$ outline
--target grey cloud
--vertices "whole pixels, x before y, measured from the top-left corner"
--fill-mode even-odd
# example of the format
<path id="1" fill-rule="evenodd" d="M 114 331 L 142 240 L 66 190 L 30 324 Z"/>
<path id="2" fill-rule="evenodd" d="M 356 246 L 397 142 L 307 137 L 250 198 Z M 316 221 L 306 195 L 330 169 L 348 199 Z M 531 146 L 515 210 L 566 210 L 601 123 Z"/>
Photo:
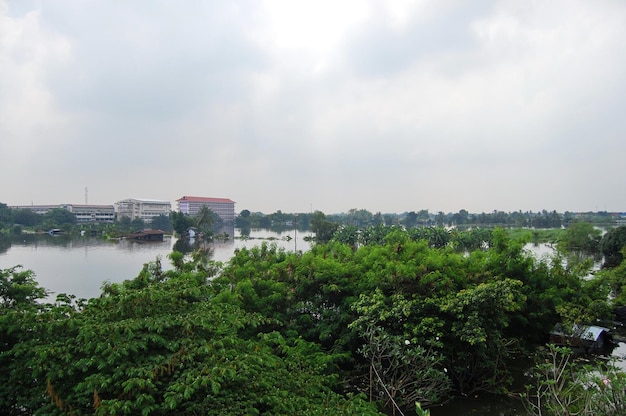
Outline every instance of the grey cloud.
<path id="1" fill-rule="evenodd" d="M 423 11 L 418 9 L 401 28 L 395 28 L 392 21 L 375 15 L 345 42 L 345 59 L 348 66 L 357 76 L 376 77 L 389 77 L 423 61 L 452 54 L 463 54 L 475 49 L 477 45 L 471 33 L 471 22 L 488 12 L 493 2 L 487 1 L 478 3 L 455 2 L 453 8 L 450 4 L 432 4 Z M 452 72 L 455 68 L 446 68 Z M 427 16 L 420 16 L 421 12 Z"/>
<path id="2" fill-rule="evenodd" d="M 2 184 L 8 203 L 49 202 L 77 202 L 88 185 L 94 202 L 111 202 L 125 197 L 178 198 L 181 193 L 228 197 L 238 201 L 238 208 L 264 211 L 321 209 L 330 213 L 357 207 L 384 212 L 423 209 L 453 211 L 463 208 L 473 211 L 533 209 L 581 210 L 594 208 L 625 209 L 626 200 L 620 190 L 625 179 L 620 158 L 626 150 L 623 139 L 626 56 L 623 21 L 626 6 L 612 0 L 523 3 L 505 1 L 467 2 L 422 2 L 400 25 L 387 10 L 389 2 L 365 1 L 373 12 L 318 49 L 274 39 L 266 11 L 275 3 L 241 2 L 133 2 L 60 0 L 56 2 L 10 2 L 6 19 L 28 39 L 9 51 L 0 41 L 1 85 L 7 93 L 0 95 L 0 118 L 7 127 L 0 146 L 29 159 L 20 162 L 3 155 L 13 174 L 25 179 L 17 185 Z M 35 59 L 32 51 L 46 51 Z"/>
<path id="3" fill-rule="evenodd" d="M 158 13 L 150 6 L 139 9 L 125 2 L 120 10 L 105 2 L 95 7 L 82 3 L 76 4 L 70 17 L 65 16 L 63 8 L 48 10 L 54 20 L 69 22 L 65 34 L 72 38 L 74 58 L 71 66 L 51 76 L 49 83 L 61 105 L 70 110 L 98 111 L 133 118 L 181 116 L 207 103 L 238 100 L 244 93 L 247 73 L 257 71 L 264 66 L 264 56 L 241 34 L 240 27 L 228 24 L 238 18 L 217 7 L 197 13 L 187 8 L 183 14 L 178 6 L 158 7 Z"/>

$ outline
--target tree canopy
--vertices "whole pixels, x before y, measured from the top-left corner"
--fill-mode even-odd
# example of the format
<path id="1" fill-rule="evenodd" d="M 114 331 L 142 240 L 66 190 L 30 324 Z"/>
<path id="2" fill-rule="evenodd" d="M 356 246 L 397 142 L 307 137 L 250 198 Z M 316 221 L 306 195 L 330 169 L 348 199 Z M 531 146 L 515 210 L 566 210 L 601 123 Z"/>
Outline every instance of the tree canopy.
<path id="1" fill-rule="evenodd" d="M 619 226 L 621 227 L 614 228 L 608 231 L 602 238 L 599 246 L 600 250 L 605 257 L 605 264 L 609 267 L 614 267 L 620 264 L 623 259 L 622 251 L 626 245 L 626 226 Z"/>
<path id="2" fill-rule="evenodd" d="M 609 283 L 605 278 L 585 280 L 583 265 L 567 269 L 560 260 L 536 260 L 523 249 L 524 242 L 510 239 L 503 229 L 463 237 L 440 228 L 416 231 L 376 225 L 363 229 L 345 228 L 343 237 L 316 244 L 305 253 L 288 252 L 268 243 L 238 250 L 226 265 L 175 252 L 169 256 L 173 269 L 164 271 L 159 258 L 145 266 L 134 280 L 105 285 L 99 298 L 84 300 L 61 294 L 52 305 L 35 302 L 43 294 L 30 275 L 13 268 L 3 272 L 4 307 L 0 309 L 0 328 L 3 338 L 0 360 L 0 414 L 161 414 L 278 415 L 375 414 L 384 409 L 415 409 L 415 401 L 427 406 L 444 402 L 455 395 L 469 395 L 480 391 L 505 392 L 510 384 L 510 360 L 534 349 L 556 322 L 573 323 L 607 317 Z M 317 214 L 321 228 L 328 220 Z"/>

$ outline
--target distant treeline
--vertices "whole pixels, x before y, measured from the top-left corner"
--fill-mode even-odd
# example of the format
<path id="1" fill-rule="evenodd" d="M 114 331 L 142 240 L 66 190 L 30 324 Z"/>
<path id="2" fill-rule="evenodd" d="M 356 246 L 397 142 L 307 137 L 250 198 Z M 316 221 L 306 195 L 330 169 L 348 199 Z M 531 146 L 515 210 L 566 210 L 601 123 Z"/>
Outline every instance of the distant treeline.
<path id="1" fill-rule="evenodd" d="M 243 209 L 235 219 L 235 226 L 239 228 L 293 229 L 310 230 L 317 214 L 324 214 L 325 220 L 338 225 L 352 225 L 360 228 L 379 225 L 392 226 L 402 226 L 408 228 L 429 226 L 452 227 L 492 227 L 499 226 L 509 228 L 557 228 L 566 227 L 573 221 L 582 221 L 594 224 L 614 224 L 619 214 L 604 211 L 579 213 L 567 211 L 563 213 L 544 210 L 538 212 L 528 211 L 524 212 L 520 211 L 513 212 L 495 211 L 488 213 L 471 213 L 463 209 L 456 213 L 432 213 L 425 209 L 400 213 L 373 213 L 365 209 L 354 209 L 342 213 L 326 214 L 319 211 L 304 213 L 286 213 L 279 210 L 270 214 Z M 14 209 L 0 202 L 0 229 L 20 232 L 22 228 L 46 231 L 51 228 L 62 228 L 66 230 L 89 227 L 106 228 L 107 232 L 117 229 L 123 231 L 140 229 L 148 227 L 161 229 L 167 232 L 177 229 L 176 222 L 181 220 L 182 214 L 173 211 L 169 216 L 162 215 L 153 219 L 149 225 L 140 219 L 131 220 L 127 217 L 118 218 L 114 225 L 89 223 L 78 224 L 75 215 L 67 210 L 60 208 L 52 209 L 45 214 L 38 214 L 29 209 Z M 219 225 L 219 217 L 215 216 L 214 224 Z"/>
<path id="2" fill-rule="evenodd" d="M 363 227 L 379 225 L 401 225 L 407 228 L 419 226 L 488 226 L 551 228 L 567 227 L 572 221 L 582 221 L 597 224 L 615 224 L 616 214 L 604 211 L 579 213 L 567 211 L 563 213 L 552 211 L 543 210 L 539 212 L 528 211 L 524 212 L 520 211 L 513 212 L 495 211 L 488 213 L 470 213 L 463 209 L 456 213 L 431 213 L 427 210 L 411 211 L 400 213 L 373 213 L 365 209 L 351 209 L 347 213 L 331 214 L 325 214 L 327 220 L 340 225 L 353 225 L 359 227 Z M 300 229 L 309 229 L 315 213 L 285 213 L 280 210 L 271 214 L 258 213 L 243 209 L 236 219 L 236 226 L 243 228 L 279 228 L 296 227 Z"/>

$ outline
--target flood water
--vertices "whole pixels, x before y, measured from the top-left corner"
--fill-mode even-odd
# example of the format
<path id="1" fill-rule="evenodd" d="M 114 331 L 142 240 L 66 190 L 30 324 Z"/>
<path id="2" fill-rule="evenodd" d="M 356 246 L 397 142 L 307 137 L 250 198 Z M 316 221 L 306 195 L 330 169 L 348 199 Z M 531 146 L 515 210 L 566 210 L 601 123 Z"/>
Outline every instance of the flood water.
<path id="1" fill-rule="evenodd" d="M 60 293 L 73 294 L 80 298 L 90 298 L 99 296 L 101 287 L 104 282 L 119 282 L 136 277 L 145 263 L 153 261 L 160 256 L 162 260 L 162 264 L 165 269 L 172 268 L 166 256 L 173 251 L 177 239 L 167 236 L 163 242 L 140 243 L 128 240 L 105 240 L 95 237 L 72 238 L 65 236 L 33 235 L 22 235 L 0 240 L 0 269 L 21 265 L 26 269 L 33 270 L 40 285 L 51 292 L 50 302 Z M 225 241 L 219 241 L 213 244 L 212 260 L 227 262 L 232 256 L 235 249 L 259 245 L 263 242 L 273 243 L 288 251 L 307 251 L 311 246 L 304 238 L 311 233 L 297 231 L 275 232 L 267 230 L 251 230 L 249 235 L 242 238 L 240 230 L 234 229 L 229 233 L 232 237 Z M 450 401 L 443 406 L 431 408 L 431 416 L 461 416 L 465 415 L 482 416 L 528 416 L 519 400 L 513 398 L 499 397 L 485 394 L 469 398 L 460 398 Z M 525 246 L 536 257 L 548 256 L 552 254 L 552 249 L 545 245 Z M 621 343 L 612 355 L 622 357 L 626 352 L 626 345 Z"/>
<path id="2" fill-rule="evenodd" d="M 166 235 L 164 241 L 144 243 L 130 240 L 106 240 L 95 237 L 79 237 L 39 235 L 29 235 L 25 234 L 0 241 L 0 269 L 6 269 L 18 265 L 35 272 L 38 283 L 52 293 L 48 300 L 53 301 L 58 293 L 74 294 L 79 298 L 90 298 L 99 296 L 101 287 L 104 282 L 119 282 L 135 278 L 141 270 L 144 264 L 161 257 L 164 270 L 172 268 L 166 256 L 173 251 L 177 239 Z M 212 260 L 226 262 L 231 258 L 235 249 L 245 247 L 250 248 L 263 242 L 273 243 L 289 251 L 304 251 L 309 249 L 309 243 L 304 241 L 305 233 L 291 231 L 282 233 L 265 230 L 251 230 L 250 236 L 242 240 L 239 230 L 233 230 L 230 238 L 225 241 L 219 241 L 212 245 Z"/>
<path id="3" fill-rule="evenodd" d="M 166 257 L 174 250 L 177 239 L 166 235 L 164 241 L 145 243 L 129 240 L 106 240 L 96 237 L 77 237 L 24 234 L 0 239 L 0 269 L 21 265 L 24 269 L 33 270 L 40 285 L 52 292 L 51 300 L 59 293 L 73 294 L 80 298 L 89 298 L 99 296 L 101 287 L 104 282 L 119 282 L 136 277 L 145 263 L 153 261 L 159 256 L 162 260 L 162 266 L 166 269 L 171 267 Z M 291 230 L 283 232 L 278 232 L 262 229 L 254 229 L 242 237 L 241 230 L 232 228 L 227 232 L 231 237 L 225 241 L 216 241 L 212 246 L 212 260 L 226 262 L 231 258 L 235 249 L 246 247 L 250 248 L 263 242 L 273 243 L 288 251 L 307 251 L 311 246 L 304 238 L 311 233 Z M 525 247 L 537 258 L 553 254 L 553 249 L 545 244 L 533 246 L 529 244 Z"/>

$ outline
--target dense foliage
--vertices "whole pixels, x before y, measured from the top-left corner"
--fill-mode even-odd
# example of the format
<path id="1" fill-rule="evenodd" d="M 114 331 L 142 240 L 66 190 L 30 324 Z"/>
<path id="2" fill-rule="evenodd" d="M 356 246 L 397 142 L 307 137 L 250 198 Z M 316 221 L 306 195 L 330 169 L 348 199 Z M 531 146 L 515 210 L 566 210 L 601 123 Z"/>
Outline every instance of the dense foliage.
<path id="1" fill-rule="evenodd" d="M 3 308 L 2 313 L 3 341 L 9 333 L 13 342 L 3 344 L 0 392 L 0 414 L 145 414 L 229 415 L 260 414 L 290 415 L 297 414 L 376 414 L 375 409 L 357 396 L 344 397 L 334 391 L 338 379 L 333 372 L 334 355 L 323 353 L 319 346 L 296 337 L 287 339 L 277 332 L 260 328 L 273 325 L 275 319 L 241 309 L 224 292 L 218 297 L 207 280 L 214 272 L 198 263 L 184 263 L 176 252 L 172 260 L 181 267 L 171 272 L 162 272 L 158 263 L 147 265 L 135 280 L 104 286 L 102 297 L 76 302 L 69 296 L 60 296 L 55 304 L 37 306 L 27 301 L 21 307 Z M 14 272 L 10 270 L 2 275 L 9 276 Z"/>
<path id="2" fill-rule="evenodd" d="M 538 363 L 535 369 L 535 384 L 528 386 L 524 404 L 530 415 L 535 416 L 621 416 L 626 414 L 626 374 L 613 362 L 596 365 L 590 364 L 588 360 L 583 360 L 578 357 L 568 348 L 549 346 L 548 350 L 538 355 Z"/>
<path id="3" fill-rule="evenodd" d="M 620 264 L 624 258 L 622 250 L 626 245 L 626 226 L 620 226 L 610 230 L 604 235 L 600 241 L 599 248 L 602 253 L 605 257 L 605 264 L 609 267 L 614 267 Z"/>
<path id="4" fill-rule="evenodd" d="M 381 408 L 414 410 L 416 401 L 426 405 L 441 403 L 458 394 L 468 395 L 479 391 L 506 392 L 511 383 L 510 360 L 545 342 L 545 336 L 556 322 L 572 323 L 587 322 L 608 316 L 607 295 L 611 285 L 607 278 L 585 279 L 585 262 L 568 269 L 560 259 L 538 261 L 523 249 L 523 241 L 511 240 L 503 230 L 450 232 L 442 228 L 407 230 L 380 224 L 366 229 L 340 227 L 327 244 L 316 244 L 305 253 L 289 253 L 267 244 L 237 251 L 226 266 L 176 252 L 170 255 L 174 270 L 162 271 L 160 260 L 147 264 L 135 280 L 104 286 L 100 297 L 82 301 L 62 294 L 53 305 L 36 303 L 44 294 L 30 275 L 13 268 L 2 272 L 3 303 L 0 312 L 1 349 L 0 414 L 164 414 L 275 415 L 376 414 Z M 327 219 L 319 215 L 321 228 Z"/>

